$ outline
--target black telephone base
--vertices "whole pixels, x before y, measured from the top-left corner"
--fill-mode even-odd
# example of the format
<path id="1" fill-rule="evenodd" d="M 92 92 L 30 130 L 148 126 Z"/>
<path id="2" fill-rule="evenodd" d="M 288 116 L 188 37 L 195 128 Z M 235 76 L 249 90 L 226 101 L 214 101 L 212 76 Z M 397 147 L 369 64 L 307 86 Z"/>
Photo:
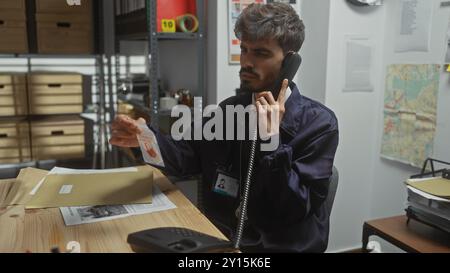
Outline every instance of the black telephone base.
<path id="1" fill-rule="evenodd" d="M 133 251 L 137 253 L 201 253 L 224 252 L 228 252 L 232 251 L 232 243 L 209 235 L 185 228 L 179 228 L 172 227 L 168 228 L 161 228 L 151 229 L 129 234 L 127 241 L 130 245 Z"/>

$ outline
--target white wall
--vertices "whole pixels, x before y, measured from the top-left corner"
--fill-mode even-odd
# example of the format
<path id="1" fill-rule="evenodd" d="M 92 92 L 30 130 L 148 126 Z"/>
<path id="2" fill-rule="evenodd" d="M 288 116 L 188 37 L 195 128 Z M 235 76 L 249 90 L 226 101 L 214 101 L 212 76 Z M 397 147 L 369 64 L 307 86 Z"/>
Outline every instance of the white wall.
<path id="1" fill-rule="evenodd" d="M 378 121 L 378 109 L 377 105 L 378 97 L 383 91 L 383 82 L 378 80 L 374 81 L 374 93 L 343 93 L 344 80 L 345 35 L 364 35 L 369 37 L 376 48 L 373 53 L 374 67 L 373 79 L 381 79 L 382 68 L 384 32 L 383 34 L 385 13 L 383 8 L 369 7 L 362 8 L 350 6 L 346 1 L 330 1 L 329 37 L 328 46 L 328 54 L 325 104 L 335 112 L 339 120 L 340 142 L 336 158 L 336 165 L 340 173 L 340 182 L 332 217 L 329 251 L 333 251 L 355 247 L 361 240 L 362 223 L 367 217 L 370 210 L 369 204 L 374 160 L 375 148 L 374 143 L 377 143 L 378 129 L 375 125 Z"/>
<path id="2" fill-rule="evenodd" d="M 336 158 L 336 164 L 340 172 L 340 184 L 332 217 L 331 230 L 330 251 L 335 251 L 360 247 L 361 243 L 362 225 L 365 220 L 381 217 L 403 214 L 406 197 L 405 187 L 402 182 L 408 177 L 418 171 L 418 169 L 380 158 L 381 142 L 383 127 L 383 110 L 386 68 L 389 64 L 408 63 L 442 63 L 445 55 L 446 45 L 445 35 L 448 23 L 449 9 L 439 9 L 439 0 L 433 0 L 435 4 L 433 20 L 433 32 L 430 53 L 412 53 L 394 54 L 394 26 L 399 17 L 395 12 L 396 1 L 386 1 L 383 7 L 353 7 L 345 1 L 331 1 L 330 8 L 326 95 L 325 103 L 337 114 L 340 124 L 340 143 Z M 348 34 L 370 36 L 375 47 L 374 56 L 374 93 L 345 93 L 341 92 L 344 82 L 344 37 Z M 448 82 L 448 74 L 442 73 L 438 109 L 439 121 L 436 143 L 436 147 L 442 147 L 448 139 L 449 131 L 448 127 L 450 116 L 443 114 L 444 104 L 449 99 Z M 434 156 L 448 160 L 450 156 L 449 150 L 436 149 Z M 384 243 L 384 249 L 388 251 L 397 251 Z M 310 52 L 304 52 L 305 56 Z"/>
<path id="3" fill-rule="evenodd" d="M 239 75 L 239 65 L 229 65 L 228 58 L 228 1 L 208 1 L 209 8 L 215 10 L 216 20 L 215 40 L 216 42 L 215 47 L 209 56 L 215 59 L 216 67 L 216 83 L 211 83 L 210 90 L 212 94 L 209 96 L 211 99 L 215 98 L 215 100 L 210 100 L 209 103 L 218 103 L 231 96 L 235 95 L 235 89 L 240 86 Z M 212 36 L 207 39 L 211 40 Z M 214 68 L 210 68 L 210 71 Z"/>
<path id="4" fill-rule="evenodd" d="M 306 96 L 323 103 L 325 101 L 326 85 L 326 75 L 328 51 L 329 25 L 330 0 L 317 0 L 315 1 L 305 0 L 301 2 L 300 13 L 305 25 L 305 41 L 300 52 L 303 60 L 299 73 L 298 84 L 304 96 Z"/>

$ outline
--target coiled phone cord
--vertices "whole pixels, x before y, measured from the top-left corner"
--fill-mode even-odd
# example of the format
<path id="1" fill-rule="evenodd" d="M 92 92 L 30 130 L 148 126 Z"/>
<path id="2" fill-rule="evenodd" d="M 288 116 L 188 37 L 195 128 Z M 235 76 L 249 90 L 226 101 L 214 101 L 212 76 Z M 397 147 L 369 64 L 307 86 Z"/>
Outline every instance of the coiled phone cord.
<path id="1" fill-rule="evenodd" d="M 257 129 L 255 128 L 252 139 L 250 152 L 248 172 L 247 173 L 244 189 L 239 218 L 236 234 L 234 242 L 234 248 L 239 249 L 240 244 L 243 234 L 245 223 L 247 211 L 247 206 L 249 197 L 249 193 L 251 184 L 251 180 L 253 172 L 256 152 L 257 140 Z"/>

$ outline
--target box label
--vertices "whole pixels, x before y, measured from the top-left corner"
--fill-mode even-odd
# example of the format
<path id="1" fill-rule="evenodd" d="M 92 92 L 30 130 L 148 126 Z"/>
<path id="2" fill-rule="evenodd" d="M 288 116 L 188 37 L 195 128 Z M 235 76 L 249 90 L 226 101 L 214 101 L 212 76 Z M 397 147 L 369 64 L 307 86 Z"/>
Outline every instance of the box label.
<path id="1" fill-rule="evenodd" d="M 60 190 L 59 193 L 60 194 L 64 195 L 65 194 L 70 194 L 72 190 L 73 186 L 74 185 L 63 185 Z"/>

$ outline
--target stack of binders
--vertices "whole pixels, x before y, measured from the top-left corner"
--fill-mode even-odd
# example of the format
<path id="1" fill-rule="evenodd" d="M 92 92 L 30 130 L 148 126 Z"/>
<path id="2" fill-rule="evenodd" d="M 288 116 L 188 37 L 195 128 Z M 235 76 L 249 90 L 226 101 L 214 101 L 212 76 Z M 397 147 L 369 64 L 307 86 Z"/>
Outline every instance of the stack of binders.
<path id="1" fill-rule="evenodd" d="M 408 196 L 406 207 L 408 219 L 413 219 L 429 225 L 450 234 L 450 170 L 445 169 L 437 170 L 435 172 L 433 162 L 438 162 L 442 164 L 450 164 L 445 162 L 432 159 L 428 159 L 426 160 L 421 174 L 413 176 L 406 181 Z M 425 172 L 427 162 L 430 162 L 432 167 L 430 172 Z"/>

